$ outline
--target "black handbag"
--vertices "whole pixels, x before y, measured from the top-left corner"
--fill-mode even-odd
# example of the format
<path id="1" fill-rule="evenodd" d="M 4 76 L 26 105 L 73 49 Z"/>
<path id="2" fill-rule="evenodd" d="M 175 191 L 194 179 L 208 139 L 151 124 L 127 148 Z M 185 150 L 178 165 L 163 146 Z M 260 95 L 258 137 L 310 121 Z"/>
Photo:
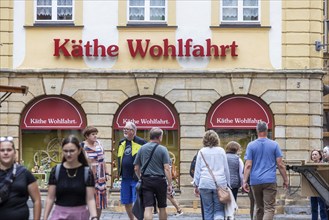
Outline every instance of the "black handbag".
<path id="1" fill-rule="evenodd" d="M 144 218 L 144 212 L 145 208 L 143 204 L 142 187 L 142 179 L 139 179 L 139 180 L 136 185 L 136 200 L 133 206 L 132 210 L 135 217 L 139 220 L 143 220 Z M 160 144 L 156 144 L 153 149 L 147 162 L 142 170 L 142 176 L 143 176 L 152 158 L 154 152 L 158 146 Z"/>

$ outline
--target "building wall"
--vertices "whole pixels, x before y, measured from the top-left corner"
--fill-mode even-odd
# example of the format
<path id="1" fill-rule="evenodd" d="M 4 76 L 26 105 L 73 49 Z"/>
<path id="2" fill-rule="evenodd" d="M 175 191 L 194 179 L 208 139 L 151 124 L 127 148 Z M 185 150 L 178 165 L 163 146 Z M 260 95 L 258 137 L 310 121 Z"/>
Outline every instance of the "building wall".
<path id="1" fill-rule="evenodd" d="M 180 146 L 181 199 L 190 199 L 193 195 L 188 172 L 190 162 L 196 151 L 201 145 L 204 132 L 206 115 L 214 102 L 227 95 L 255 95 L 268 104 L 273 113 L 275 125 L 274 136 L 282 148 L 286 160 L 308 160 L 310 148 L 322 148 L 322 113 L 322 70 L 323 65 L 322 52 L 315 51 L 314 41 L 322 38 L 322 1 L 263 1 L 261 28 L 219 28 L 219 6 L 217 0 L 202 4 L 189 5 L 187 1 L 169 1 L 171 10 L 176 12 L 169 16 L 168 27 L 126 27 L 126 1 L 109 1 L 104 4 L 87 1 L 76 1 L 77 19 L 75 27 L 38 27 L 34 26 L 33 1 L 0 1 L 1 62 L 0 84 L 17 86 L 24 85 L 29 86 L 29 93 L 25 96 L 13 94 L 0 107 L 0 135 L 20 136 L 19 124 L 22 112 L 26 105 L 35 98 L 44 95 L 67 95 L 79 102 L 87 115 L 88 124 L 94 124 L 99 130 L 99 134 L 106 149 L 106 159 L 111 160 L 113 117 L 120 105 L 129 98 L 139 95 L 160 95 L 174 105 L 180 117 Z M 178 39 L 192 38 L 195 43 L 205 44 L 205 39 L 210 38 L 214 44 L 230 44 L 234 39 L 239 45 L 239 56 L 222 58 L 172 58 L 132 57 L 128 52 L 126 39 L 145 39 L 145 32 L 154 44 L 163 44 L 163 39 L 168 39 L 173 45 Z M 53 57 L 54 38 L 90 41 L 96 38 L 104 45 L 117 44 L 120 48 L 119 58 L 87 58 Z M 299 186 L 298 178 L 292 178 L 293 186 Z"/>
<path id="2" fill-rule="evenodd" d="M 185 1 L 169 1 L 168 10 L 169 10 L 167 27 L 141 26 L 127 26 L 127 8 L 126 1 L 112 1 L 101 5 L 96 3 L 85 1 L 82 6 L 80 1 L 76 1 L 75 5 L 77 21 L 73 27 L 54 26 L 48 25 L 38 26 L 34 25 L 34 8 L 33 1 L 25 1 L 25 3 L 15 3 L 16 9 L 25 11 L 25 16 L 19 16 L 15 18 L 15 32 L 23 37 L 15 39 L 15 45 L 14 68 L 24 69 L 35 68 L 57 68 L 59 63 L 61 68 L 77 68 L 81 69 L 92 68 L 100 68 L 116 70 L 145 69 L 180 69 L 201 68 L 205 70 L 246 68 L 261 69 L 281 69 L 281 50 L 276 49 L 281 47 L 281 24 L 274 24 L 281 19 L 281 8 L 274 4 L 271 11 L 268 1 L 262 2 L 262 18 L 260 27 L 219 28 L 218 18 L 220 15 L 218 11 L 213 11 L 212 6 L 218 7 L 218 1 L 201 2 Z M 237 49 L 238 57 L 230 57 L 230 50 L 227 50 L 227 56 L 218 58 L 212 57 L 166 57 L 152 58 L 149 53 L 143 58 L 139 56 L 132 57 L 127 46 L 127 39 L 150 39 L 150 46 L 155 45 L 163 46 L 163 40 L 168 39 L 170 45 L 175 45 L 180 38 L 184 40 L 191 38 L 194 44 L 206 46 L 206 39 L 211 39 L 211 44 L 218 45 L 231 45 L 234 40 L 238 45 Z M 82 40 L 81 46 L 88 42 L 92 43 L 94 39 L 98 39 L 99 43 L 105 46 L 119 45 L 119 57 L 89 57 L 77 58 L 60 56 L 54 57 L 54 38 L 60 38 L 62 43 L 67 39 L 78 41 Z M 69 51 L 74 44 L 70 42 L 66 45 Z M 95 15 L 95 11 L 100 12 Z M 146 38 L 145 33 L 148 33 Z"/>
<path id="3" fill-rule="evenodd" d="M 96 126 L 99 130 L 99 134 L 106 150 L 106 158 L 110 162 L 112 145 L 112 133 L 113 117 L 121 103 L 130 97 L 138 95 L 160 95 L 174 105 L 179 115 L 180 123 L 180 132 L 181 164 L 180 164 L 182 199 L 188 199 L 192 194 L 191 179 L 188 172 L 191 159 L 200 147 L 205 129 L 205 119 L 211 105 L 221 97 L 232 94 L 251 94 L 259 97 L 267 103 L 273 112 L 275 125 L 274 135 L 283 150 L 285 160 L 309 160 L 309 149 L 321 147 L 322 123 L 321 86 L 322 71 L 284 71 L 280 74 L 267 72 L 259 73 L 238 72 L 234 73 L 226 73 L 222 72 L 201 74 L 192 71 L 181 74 L 171 73 L 144 73 L 134 74 L 130 73 L 118 74 L 114 78 L 112 73 L 90 76 L 90 72 L 82 73 L 32 73 L 28 74 L 16 73 L 9 73 L 8 77 L 2 78 L 1 83 L 8 79 L 8 84 L 29 84 L 29 94 L 25 96 L 14 94 L 3 105 L 1 109 L 1 135 L 11 135 L 19 138 L 19 125 L 21 118 L 21 113 L 28 102 L 41 95 L 60 94 L 70 96 L 80 104 L 86 113 L 88 123 Z M 295 187 L 299 183 L 295 180 Z M 146 84 L 149 89 L 144 89 Z"/>
<path id="4" fill-rule="evenodd" d="M 11 68 L 12 66 L 12 60 L 13 52 L 12 54 L 13 40 L 13 11 L 14 13 L 13 5 L 13 1 L 9 0 L 4 0 L 0 2 L 0 55 L 0 64 L 1 68 Z"/>
<path id="5" fill-rule="evenodd" d="M 314 45 L 316 40 L 322 41 L 323 35 L 323 1 L 282 1 L 282 49 L 283 69 L 314 69 L 323 68 L 323 53 L 316 51 Z"/>

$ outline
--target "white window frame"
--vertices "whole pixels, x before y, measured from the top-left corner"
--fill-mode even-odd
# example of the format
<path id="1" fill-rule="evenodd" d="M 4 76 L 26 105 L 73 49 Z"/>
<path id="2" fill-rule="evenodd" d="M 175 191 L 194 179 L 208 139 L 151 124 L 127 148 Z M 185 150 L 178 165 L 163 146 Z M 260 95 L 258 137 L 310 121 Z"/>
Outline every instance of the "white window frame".
<path id="1" fill-rule="evenodd" d="M 238 12 L 238 16 L 237 20 L 223 20 L 223 9 L 226 8 L 236 8 L 236 6 L 223 6 L 223 0 L 220 0 L 220 19 L 221 23 L 238 23 L 243 24 L 250 23 L 254 24 L 255 22 L 256 24 L 260 23 L 261 19 L 261 0 L 258 0 L 258 6 L 248 6 L 244 8 L 258 8 L 258 20 L 252 21 L 248 20 L 244 21 L 243 18 L 243 8 L 244 10 L 243 4 L 243 0 L 237 0 L 238 2 L 238 7 L 237 5 Z"/>
<path id="2" fill-rule="evenodd" d="M 37 8 L 41 6 L 37 5 L 37 0 L 34 0 L 34 10 L 35 8 L 34 14 L 35 22 L 40 23 L 45 23 L 49 22 L 54 23 L 52 22 L 61 23 L 72 23 L 74 20 L 74 14 L 75 10 L 74 6 L 75 4 L 75 0 L 72 0 L 72 6 L 68 6 L 71 7 L 72 7 L 72 19 L 70 20 L 57 20 L 57 8 L 60 7 L 66 7 L 61 5 L 59 7 L 57 4 L 57 0 L 51 0 L 52 4 L 53 5 L 49 6 L 44 5 L 47 7 L 51 7 L 52 9 L 52 13 L 51 20 L 38 20 L 37 17 Z"/>
<path id="3" fill-rule="evenodd" d="M 131 6 L 133 7 L 137 7 L 144 8 L 145 10 L 145 15 L 144 20 L 131 20 L 129 19 L 130 15 L 129 13 L 130 5 L 130 0 L 128 0 L 127 3 L 127 19 L 128 23 L 144 23 L 142 24 L 148 23 L 155 24 L 153 23 L 160 24 L 165 24 L 167 23 L 168 15 L 168 0 L 165 0 L 165 6 L 163 6 L 165 10 L 165 19 L 163 20 L 150 20 L 150 9 L 153 7 L 159 8 L 162 6 L 151 6 L 150 4 L 150 0 L 145 0 L 145 5 L 143 6 Z"/>

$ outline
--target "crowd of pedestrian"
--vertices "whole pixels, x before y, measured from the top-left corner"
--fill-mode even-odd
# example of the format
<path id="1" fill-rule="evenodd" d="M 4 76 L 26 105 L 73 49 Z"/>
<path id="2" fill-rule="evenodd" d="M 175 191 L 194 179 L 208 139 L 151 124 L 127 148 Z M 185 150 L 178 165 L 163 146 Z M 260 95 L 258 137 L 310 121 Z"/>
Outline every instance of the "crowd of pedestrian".
<path id="1" fill-rule="evenodd" d="M 270 220 L 274 218 L 277 192 L 277 182 L 276 168 L 283 178 L 283 188 L 287 190 L 289 183 L 285 166 L 282 159 L 283 155 L 278 143 L 268 138 L 268 128 L 265 122 L 259 121 L 256 126 L 257 138 L 247 144 L 244 162 L 237 153 L 241 150 L 241 145 L 235 141 L 230 141 L 226 146 L 225 150 L 221 147 L 219 135 L 213 130 L 206 131 L 203 137 L 202 146 L 191 165 L 190 173 L 193 178 L 194 194 L 200 198 L 203 220 L 216 220 L 233 219 L 239 190 L 248 193 L 250 200 L 250 218 L 257 220 Z M 121 179 L 120 199 L 130 220 L 140 219 L 151 220 L 156 212 L 160 220 L 167 220 L 167 199 L 176 207 L 176 216 L 182 215 L 183 211 L 176 199 L 173 181 L 176 177 L 174 163 L 166 146 L 162 145 L 163 129 L 156 127 L 149 130 L 149 142 L 137 136 L 137 126 L 132 122 L 127 122 L 123 129 L 124 138 L 119 142 L 117 150 L 118 175 Z M 84 139 L 81 143 L 78 138 L 72 135 L 64 138 L 61 146 L 63 154 L 62 163 L 53 167 L 50 173 L 48 184 L 48 192 L 43 215 L 44 220 L 70 219 L 81 220 L 95 220 L 100 219 L 102 211 L 107 207 L 107 192 L 106 183 L 109 177 L 105 161 L 105 153 L 102 143 L 97 139 L 98 129 L 92 126 L 87 126 L 82 133 Z M 32 197 L 33 207 L 33 220 L 41 219 L 41 201 L 39 189 L 35 178 L 32 173 L 16 162 L 16 151 L 12 137 L 1 137 L 0 142 L 0 208 L 1 218 L 8 219 L 29 219 L 29 210 L 27 204 L 28 197 Z M 312 197 L 310 199 L 312 215 L 312 220 L 317 220 L 319 213 L 321 220 L 328 220 L 328 208 L 320 197 Z M 310 160 L 316 163 L 329 163 L 329 146 L 322 150 L 312 150 Z"/>

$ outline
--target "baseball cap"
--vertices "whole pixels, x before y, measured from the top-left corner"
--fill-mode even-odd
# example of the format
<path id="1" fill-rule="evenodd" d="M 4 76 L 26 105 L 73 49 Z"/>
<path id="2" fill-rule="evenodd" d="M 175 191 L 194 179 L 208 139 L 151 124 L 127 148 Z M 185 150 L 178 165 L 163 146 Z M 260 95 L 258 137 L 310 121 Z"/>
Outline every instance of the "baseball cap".
<path id="1" fill-rule="evenodd" d="M 268 128 L 267 123 L 261 120 L 259 120 L 256 127 L 257 132 L 264 132 L 268 130 Z"/>

